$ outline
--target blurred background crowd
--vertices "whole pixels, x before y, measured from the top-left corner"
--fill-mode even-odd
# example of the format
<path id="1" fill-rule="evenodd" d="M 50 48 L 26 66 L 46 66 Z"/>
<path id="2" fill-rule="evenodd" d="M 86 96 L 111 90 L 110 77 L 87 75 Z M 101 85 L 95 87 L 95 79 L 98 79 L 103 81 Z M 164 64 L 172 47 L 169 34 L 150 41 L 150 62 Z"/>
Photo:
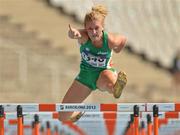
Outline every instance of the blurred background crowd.
<path id="1" fill-rule="evenodd" d="M 128 38 L 128 42 L 121 54 L 115 54 L 113 57 L 116 69 L 126 71 L 128 78 L 128 83 L 120 99 L 114 99 L 113 96 L 105 92 L 96 91 L 84 102 L 93 103 L 106 103 L 129 102 L 178 102 L 180 98 L 180 22 L 180 0 L 0 0 L 0 102 L 61 102 L 62 98 L 72 82 L 79 70 L 79 65 L 80 59 L 79 52 L 79 48 L 76 41 L 69 39 L 67 35 L 68 27 L 70 23 L 73 27 L 80 28 L 84 28 L 82 23 L 86 12 L 88 12 L 94 4 L 104 4 L 108 9 L 109 13 L 106 19 L 106 30 L 112 32 L 124 35 Z"/>

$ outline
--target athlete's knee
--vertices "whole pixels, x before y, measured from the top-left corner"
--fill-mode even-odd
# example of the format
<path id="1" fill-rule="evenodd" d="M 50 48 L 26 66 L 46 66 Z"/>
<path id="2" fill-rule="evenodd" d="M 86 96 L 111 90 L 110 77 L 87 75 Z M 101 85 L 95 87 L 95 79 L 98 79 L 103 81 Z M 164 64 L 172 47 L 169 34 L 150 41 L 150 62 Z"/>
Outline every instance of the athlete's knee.
<path id="1" fill-rule="evenodd" d="M 100 91 L 105 92 L 103 91 L 107 91 L 109 93 L 113 93 L 113 85 L 114 87 L 113 83 L 105 83 L 103 84 L 98 87 Z"/>
<path id="2" fill-rule="evenodd" d="M 113 93 L 113 90 L 114 84 L 111 82 L 107 84 L 107 89 L 109 93 Z"/>
<path id="3" fill-rule="evenodd" d="M 105 70 L 100 73 L 100 77 L 106 79 L 104 78 L 108 79 L 110 77 L 110 73 L 112 73 L 108 70 Z"/>

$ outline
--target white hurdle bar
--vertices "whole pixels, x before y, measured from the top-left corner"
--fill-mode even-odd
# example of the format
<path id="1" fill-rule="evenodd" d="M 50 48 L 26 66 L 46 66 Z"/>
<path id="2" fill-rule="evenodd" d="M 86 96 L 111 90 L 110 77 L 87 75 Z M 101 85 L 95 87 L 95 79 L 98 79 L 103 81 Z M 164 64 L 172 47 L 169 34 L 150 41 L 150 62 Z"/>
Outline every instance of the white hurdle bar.
<path id="1" fill-rule="evenodd" d="M 153 111 L 153 105 L 157 105 L 159 109 L 160 112 L 175 111 L 180 112 L 180 103 L 126 103 L 108 104 L 87 104 L 83 103 L 69 104 L 63 104 L 59 103 L 55 104 L 47 104 L 29 103 L 23 103 L 25 104 L 19 103 L 14 104 L 10 103 L 3 103 L 1 104 L 4 108 L 4 111 L 7 112 L 16 112 L 16 108 L 19 104 L 23 109 L 23 112 L 54 112 L 58 112 L 77 111 L 96 112 L 112 111 L 119 112 L 133 112 L 133 108 L 136 104 L 139 108 L 139 111 L 142 112 L 148 112 Z"/>
<path id="2" fill-rule="evenodd" d="M 107 119 L 116 119 L 121 121 L 126 120 L 124 121 L 130 120 L 130 115 L 134 113 L 130 112 L 85 112 L 83 116 L 81 117 L 80 121 L 95 121 Z M 34 116 L 36 113 L 39 117 L 39 121 L 44 120 L 58 119 L 58 112 L 27 112 L 23 113 L 23 119 L 26 120 L 34 120 Z M 165 119 L 163 118 L 170 119 L 179 119 L 180 121 L 180 112 L 159 112 L 159 119 Z M 140 116 L 138 117 L 144 121 L 148 120 L 147 119 L 147 115 L 149 114 L 152 118 L 153 116 L 153 112 L 140 112 Z M 9 113 L 5 113 L 5 119 L 8 120 L 16 119 L 18 114 L 10 112 Z M 115 116 L 117 117 L 114 117 Z"/>

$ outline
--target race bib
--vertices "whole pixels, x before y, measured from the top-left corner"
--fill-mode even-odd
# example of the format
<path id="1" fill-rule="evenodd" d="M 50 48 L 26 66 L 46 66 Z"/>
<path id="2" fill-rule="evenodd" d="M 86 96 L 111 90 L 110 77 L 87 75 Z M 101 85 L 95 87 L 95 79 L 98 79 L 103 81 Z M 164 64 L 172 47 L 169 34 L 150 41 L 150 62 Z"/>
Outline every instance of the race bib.
<path id="1" fill-rule="evenodd" d="M 94 67 L 105 67 L 106 65 L 106 60 L 107 62 L 106 55 L 100 55 L 96 56 L 91 54 L 92 53 L 87 52 L 83 52 L 82 51 L 81 56 L 84 61 L 86 61 L 86 63 L 87 63 Z"/>

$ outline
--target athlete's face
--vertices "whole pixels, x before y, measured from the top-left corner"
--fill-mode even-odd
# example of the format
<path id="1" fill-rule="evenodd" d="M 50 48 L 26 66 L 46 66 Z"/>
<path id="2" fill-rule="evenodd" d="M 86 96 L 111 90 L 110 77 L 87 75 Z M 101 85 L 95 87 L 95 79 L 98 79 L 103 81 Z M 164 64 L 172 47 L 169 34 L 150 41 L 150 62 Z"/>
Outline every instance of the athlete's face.
<path id="1" fill-rule="evenodd" d="M 98 41 L 102 39 L 102 35 L 103 27 L 102 22 L 98 20 L 92 20 L 94 21 L 90 21 L 86 23 L 85 28 L 88 34 L 89 38 L 93 41 Z"/>

